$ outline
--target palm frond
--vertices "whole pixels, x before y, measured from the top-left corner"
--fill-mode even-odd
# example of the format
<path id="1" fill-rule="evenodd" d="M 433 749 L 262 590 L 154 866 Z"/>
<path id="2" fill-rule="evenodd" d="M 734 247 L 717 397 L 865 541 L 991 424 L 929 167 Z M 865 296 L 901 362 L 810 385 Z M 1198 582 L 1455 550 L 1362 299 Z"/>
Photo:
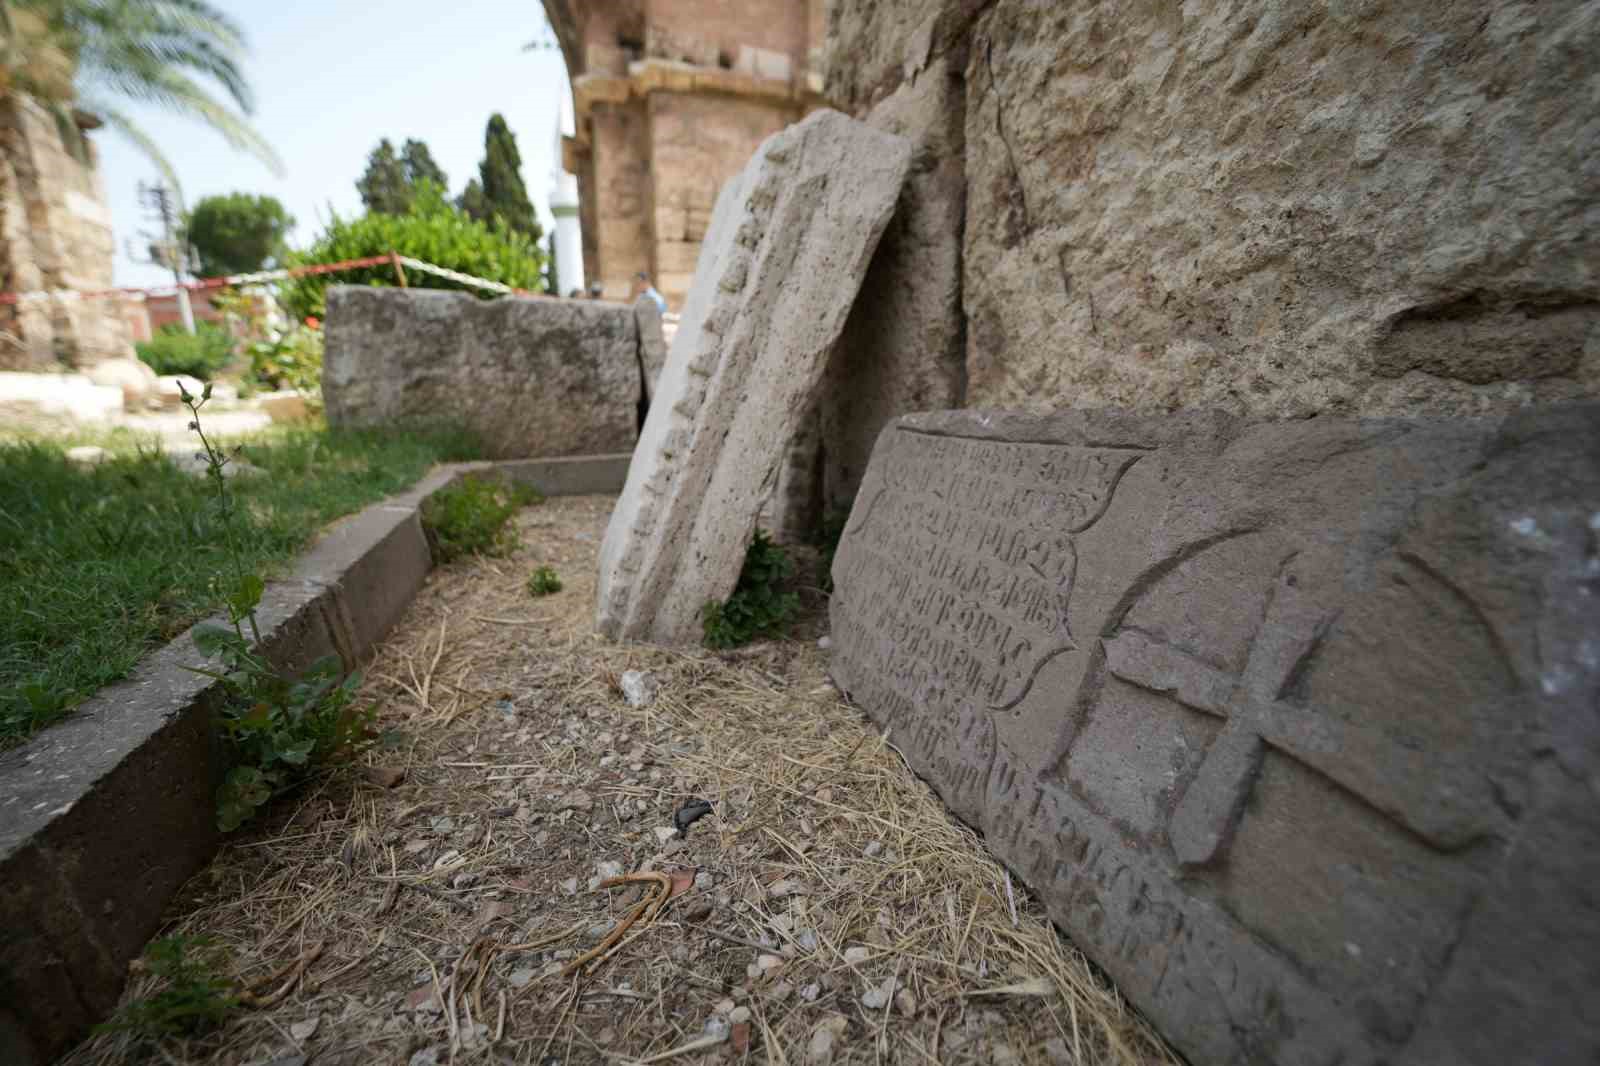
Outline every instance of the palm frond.
<path id="1" fill-rule="evenodd" d="M 159 171 L 165 181 L 171 185 L 179 203 L 183 202 L 182 188 L 176 169 L 151 136 L 141 127 L 120 110 L 103 104 L 85 104 L 91 109 L 110 127 L 125 137 L 137 147 Z"/>
<path id="2" fill-rule="evenodd" d="M 254 97 L 241 66 L 247 46 L 241 24 L 206 0 L 0 0 L 0 73 L 13 89 L 37 100 L 60 119 L 61 107 L 69 117 L 74 95 L 147 154 L 168 179 L 175 182 L 175 171 L 150 137 L 121 110 L 106 104 L 107 99 L 122 98 L 154 105 L 203 122 L 223 136 L 230 145 L 262 160 L 277 174 L 283 173 L 283 163 L 267 141 L 241 116 L 219 102 L 217 87 L 247 116 L 254 110 Z M 44 77 L 53 56 L 65 74 L 76 68 L 76 77 L 57 84 Z M 71 133 L 63 126 L 63 140 L 71 144 L 84 140 L 74 124 Z M 14 15 L 26 13 L 29 26 L 19 26 Z"/>

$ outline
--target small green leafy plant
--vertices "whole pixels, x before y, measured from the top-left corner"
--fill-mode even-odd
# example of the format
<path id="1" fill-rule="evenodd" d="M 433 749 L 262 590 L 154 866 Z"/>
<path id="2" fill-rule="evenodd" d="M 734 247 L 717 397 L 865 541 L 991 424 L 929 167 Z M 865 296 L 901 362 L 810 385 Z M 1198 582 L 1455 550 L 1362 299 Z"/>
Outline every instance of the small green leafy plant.
<path id="1" fill-rule="evenodd" d="M 548 566 L 541 566 L 535 570 L 529 579 L 527 585 L 530 595 L 540 597 L 559 592 L 562 588 L 562 582 L 554 569 Z"/>
<path id="2" fill-rule="evenodd" d="M 341 679 L 342 665 L 336 656 L 323 657 L 298 677 L 281 672 L 258 651 L 260 636 L 256 613 L 266 586 L 261 576 L 245 568 L 233 518 L 234 502 L 223 470 L 232 459 L 207 437 L 200 423 L 200 409 L 210 398 L 209 384 L 199 399 L 182 390 L 181 399 L 191 413 L 190 427 L 200 438 L 232 570 L 223 596 L 228 624 L 204 623 L 195 627 L 193 639 L 201 652 L 219 663 L 219 669 L 190 668 L 223 684 L 227 697 L 218 719 L 233 764 L 217 794 L 217 825 L 224 833 L 237 828 L 263 807 L 277 790 L 294 784 L 316 767 L 350 755 L 369 739 L 371 711 L 358 710 L 355 697 L 359 674 Z"/>
<path id="3" fill-rule="evenodd" d="M 502 555 L 515 548 L 516 530 L 509 526 L 510 518 L 523 506 L 542 502 L 542 495 L 530 487 L 509 484 L 500 480 L 468 476 L 433 494 L 423 505 L 421 518 L 435 561 L 445 563 L 471 554 Z"/>
<path id="4" fill-rule="evenodd" d="M 153 336 L 151 340 L 137 343 L 135 347 L 138 357 L 159 375 L 187 375 L 208 381 L 229 362 L 232 356 L 234 341 L 227 331 L 211 323 L 197 322 L 195 334 L 190 335 L 179 326 L 165 326 Z"/>
<path id="5" fill-rule="evenodd" d="M 198 1037 L 222 1024 L 241 1004 L 233 983 L 218 974 L 222 956 L 207 938 L 174 935 L 153 941 L 136 967 L 162 980 L 162 986 L 149 996 L 125 1005 L 111 1020 L 98 1026 L 96 1032 L 128 1031 L 152 1041 L 173 1037 Z"/>
<path id="6" fill-rule="evenodd" d="M 247 347 L 251 357 L 250 380 L 262 387 L 273 390 L 291 389 L 299 392 L 311 410 L 320 412 L 322 401 L 321 385 L 324 350 L 324 338 L 318 319 L 308 317 L 304 322 L 285 330 L 275 331 Z"/>
<path id="7" fill-rule="evenodd" d="M 725 602 L 710 601 L 701 609 L 706 645 L 715 648 L 731 648 L 764 636 L 780 636 L 787 631 L 799 609 L 799 595 L 784 588 L 793 576 L 794 564 L 784 549 L 772 542 L 766 532 L 758 529 L 747 552 L 736 587 Z"/>

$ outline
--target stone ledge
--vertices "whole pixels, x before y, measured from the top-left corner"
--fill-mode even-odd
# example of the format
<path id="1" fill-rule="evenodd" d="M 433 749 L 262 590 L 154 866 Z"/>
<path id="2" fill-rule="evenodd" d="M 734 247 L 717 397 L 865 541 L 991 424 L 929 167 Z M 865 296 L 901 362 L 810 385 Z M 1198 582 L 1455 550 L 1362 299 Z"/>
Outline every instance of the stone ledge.
<path id="1" fill-rule="evenodd" d="M 582 74 L 573 79 L 575 111 L 581 120 L 596 103 L 622 104 L 632 97 L 643 98 L 654 92 L 721 94 L 798 106 L 806 110 L 827 106 L 827 99 L 812 72 L 804 72 L 799 79 L 772 79 L 727 69 L 704 67 L 678 61 L 650 58 L 629 63 L 627 74 Z"/>
<path id="2" fill-rule="evenodd" d="M 221 699 L 219 684 L 186 668 L 203 662 L 191 630 L 142 659 L 128 679 L 102 689 L 69 718 L 0 758 L 0 1063 L 44 1064 L 63 1052 L 116 1004 L 130 962 L 159 927 L 168 903 L 184 882 L 209 860 L 219 845 L 212 800 L 224 769 L 220 748 L 209 730 L 209 716 Z M 550 496 L 618 492 L 626 476 L 628 455 L 456 464 L 438 468 L 411 489 L 333 524 L 284 577 L 269 584 L 258 615 L 267 656 L 278 665 L 297 670 L 328 654 L 338 654 L 348 670 L 368 655 L 413 599 L 432 565 L 419 514 L 423 501 L 467 472 L 496 472 Z"/>

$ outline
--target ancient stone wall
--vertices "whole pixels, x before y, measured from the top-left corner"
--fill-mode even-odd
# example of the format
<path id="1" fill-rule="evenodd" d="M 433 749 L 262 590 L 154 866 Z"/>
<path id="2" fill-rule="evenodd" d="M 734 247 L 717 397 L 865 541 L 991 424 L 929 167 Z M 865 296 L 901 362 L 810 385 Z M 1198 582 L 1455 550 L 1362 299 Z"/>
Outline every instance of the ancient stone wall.
<path id="1" fill-rule="evenodd" d="M 964 177 L 961 286 L 966 404 L 1035 407 L 1119 405 L 1157 410 L 1202 405 L 1273 414 L 1479 412 L 1600 393 L 1600 232 L 1592 207 L 1600 198 L 1600 151 L 1586 94 L 1600 76 L 1600 8 L 1591 0 L 1432 6 L 1380 0 L 1357 4 L 1045 4 L 1014 0 L 839 0 L 830 10 L 827 91 L 834 104 L 869 119 L 893 94 L 915 92 L 945 64 L 958 67 L 965 135 L 942 146 Z M 886 270 L 889 289 L 940 288 L 911 263 Z M 825 434 L 824 445 L 860 450 Z"/>
<path id="2" fill-rule="evenodd" d="M 649 167 L 655 186 L 651 256 L 648 261 L 656 286 L 674 305 L 680 305 L 692 283 L 696 262 L 721 183 L 748 163 L 754 146 L 792 121 L 793 112 L 737 97 L 657 94 L 649 99 L 650 127 Z"/>
<path id="3" fill-rule="evenodd" d="M 648 368 L 662 348 L 659 315 L 637 316 L 633 307 L 600 301 L 518 297 L 484 301 L 464 292 L 340 286 L 329 288 L 323 396 L 332 425 L 390 425 L 400 422 L 454 422 L 479 435 L 489 458 L 553 457 L 630 451 L 635 441 Z"/>
<path id="4" fill-rule="evenodd" d="M 611 299 L 627 299 L 636 272 L 647 271 L 674 310 L 680 307 L 688 292 L 699 247 L 719 187 L 745 164 L 761 140 L 821 105 L 820 35 L 823 22 L 821 0 L 637 0 L 601 5 L 545 0 L 545 7 L 562 46 L 573 81 L 576 132 L 563 142 L 563 168 L 578 176 L 586 275 Z"/>
<path id="5" fill-rule="evenodd" d="M 13 96 L 0 99 L 0 265 L 0 292 L 101 289 L 111 287 L 114 238 L 98 174 L 69 153 L 52 118 L 33 102 Z M 0 305 L 0 369 L 27 370 L 91 366 L 110 358 L 131 357 L 129 328 L 114 300 Z"/>

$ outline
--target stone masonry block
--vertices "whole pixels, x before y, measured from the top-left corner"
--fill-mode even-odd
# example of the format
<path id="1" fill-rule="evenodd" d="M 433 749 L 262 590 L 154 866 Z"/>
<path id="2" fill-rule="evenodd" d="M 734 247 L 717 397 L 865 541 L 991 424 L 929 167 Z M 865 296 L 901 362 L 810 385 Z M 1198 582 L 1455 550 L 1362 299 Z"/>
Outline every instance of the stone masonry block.
<path id="1" fill-rule="evenodd" d="M 1600 980 L 1600 582 L 1600 404 L 1533 409 L 1498 419 L 1262 422 L 1207 411 L 1155 416 L 1109 411 L 1039 414 L 969 411 L 904 416 L 881 434 L 833 566 L 833 675 L 946 800 L 1045 901 L 1053 918 L 1194 1063 L 1375 1064 L 1591 1062 L 1600 1054 L 1600 1015 L 1587 1007 Z"/>

